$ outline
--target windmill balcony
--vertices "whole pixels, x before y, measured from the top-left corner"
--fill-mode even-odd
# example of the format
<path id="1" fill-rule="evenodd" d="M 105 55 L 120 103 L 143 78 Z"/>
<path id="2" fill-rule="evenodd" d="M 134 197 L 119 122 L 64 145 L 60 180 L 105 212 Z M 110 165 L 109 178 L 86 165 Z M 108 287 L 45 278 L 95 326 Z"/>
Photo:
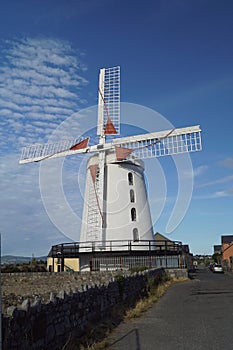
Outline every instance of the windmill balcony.
<path id="1" fill-rule="evenodd" d="M 48 269 L 55 272 L 66 271 L 90 271 L 113 270 L 125 270 L 137 267 L 166 267 L 175 268 L 181 267 L 185 264 L 182 259 L 183 253 L 181 242 L 174 241 L 164 242 L 166 241 L 144 240 L 135 241 L 125 240 L 118 240 L 116 241 L 110 241 L 102 242 L 94 241 L 66 243 L 52 246 L 48 256 Z"/>

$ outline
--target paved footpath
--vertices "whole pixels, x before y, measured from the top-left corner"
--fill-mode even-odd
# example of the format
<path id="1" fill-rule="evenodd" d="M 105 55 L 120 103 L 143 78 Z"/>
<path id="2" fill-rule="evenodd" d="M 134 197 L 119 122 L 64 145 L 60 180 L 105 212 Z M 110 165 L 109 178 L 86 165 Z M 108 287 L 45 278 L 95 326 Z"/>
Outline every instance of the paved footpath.
<path id="1" fill-rule="evenodd" d="M 144 315 L 137 319 L 123 322 L 113 332 L 108 339 L 109 345 L 108 349 L 113 350 L 217 350 L 233 350 L 233 278 L 226 275 L 216 276 L 207 270 L 203 270 L 197 273 L 196 279 L 186 282 L 173 285 L 159 301 L 148 311 Z"/>

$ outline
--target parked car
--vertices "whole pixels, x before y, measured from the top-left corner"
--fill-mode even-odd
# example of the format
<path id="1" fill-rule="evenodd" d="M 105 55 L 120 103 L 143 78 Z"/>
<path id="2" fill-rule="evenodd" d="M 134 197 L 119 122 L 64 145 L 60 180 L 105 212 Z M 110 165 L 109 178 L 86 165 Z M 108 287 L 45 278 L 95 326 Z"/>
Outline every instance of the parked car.
<path id="1" fill-rule="evenodd" d="M 219 264 L 214 264 L 213 266 L 213 270 L 211 270 L 215 273 L 223 273 L 224 272 L 222 266 Z"/>

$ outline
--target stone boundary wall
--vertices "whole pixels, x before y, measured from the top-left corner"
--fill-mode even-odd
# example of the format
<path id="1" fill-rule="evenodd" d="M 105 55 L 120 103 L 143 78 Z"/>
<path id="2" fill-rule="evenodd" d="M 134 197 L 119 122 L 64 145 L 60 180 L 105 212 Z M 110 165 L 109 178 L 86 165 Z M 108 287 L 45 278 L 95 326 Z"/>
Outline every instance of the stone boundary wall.
<path id="1" fill-rule="evenodd" d="M 166 269 L 167 274 L 172 278 L 188 278 L 188 270 L 186 269 Z"/>
<path id="2" fill-rule="evenodd" d="M 97 285 L 106 285 L 117 275 L 119 275 L 119 271 L 103 271 L 99 272 L 84 272 L 86 273 L 73 272 L 69 273 L 65 272 L 56 273 L 52 272 L 8 273 L 1 274 L 2 286 L 2 305 L 3 313 L 5 313 L 8 306 L 20 306 L 24 300 L 27 299 L 32 303 L 39 298 L 41 299 L 42 303 L 46 303 L 49 301 L 51 292 L 57 294 L 63 289 L 68 295 L 71 289 L 73 291 L 83 291 L 86 287 L 87 284 L 89 287 Z"/>
<path id="3" fill-rule="evenodd" d="M 62 290 L 57 295 L 53 292 L 50 293 L 50 299 L 46 302 L 42 302 L 38 296 L 32 304 L 29 299 L 25 299 L 20 306 L 11 306 L 7 308 L 7 314 L 3 316 L 3 350 L 19 349 L 28 350 L 38 349 L 49 350 L 54 350 L 65 349 L 66 342 L 70 339 L 79 339 L 90 331 L 93 326 L 108 318 L 110 318 L 122 307 L 128 308 L 134 305 L 136 301 L 148 295 L 149 281 L 152 279 L 159 282 L 164 274 L 164 269 L 152 269 L 140 273 L 126 274 L 106 275 L 103 283 L 103 274 L 99 275 L 99 285 L 97 283 L 93 284 L 93 276 L 90 274 L 91 283 L 82 284 L 82 291 L 69 289 L 69 292 Z M 98 278 L 95 274 L 96 282 Z"/>

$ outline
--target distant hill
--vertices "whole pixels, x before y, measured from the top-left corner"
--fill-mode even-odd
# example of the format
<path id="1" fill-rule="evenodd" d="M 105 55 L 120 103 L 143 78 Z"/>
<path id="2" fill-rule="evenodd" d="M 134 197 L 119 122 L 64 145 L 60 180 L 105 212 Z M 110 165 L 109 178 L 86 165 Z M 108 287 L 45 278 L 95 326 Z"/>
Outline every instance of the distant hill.
<path id="1" fill-rule="evenodd" d="M 1 257 L 1 264 L 17 264 L 28 263 L 32 261 L 32 259 L 39 260 L 47 261 L 47 257 L 46 256 L 38 257 L 28 257 L 20 256 L 6 255 Z"/>

